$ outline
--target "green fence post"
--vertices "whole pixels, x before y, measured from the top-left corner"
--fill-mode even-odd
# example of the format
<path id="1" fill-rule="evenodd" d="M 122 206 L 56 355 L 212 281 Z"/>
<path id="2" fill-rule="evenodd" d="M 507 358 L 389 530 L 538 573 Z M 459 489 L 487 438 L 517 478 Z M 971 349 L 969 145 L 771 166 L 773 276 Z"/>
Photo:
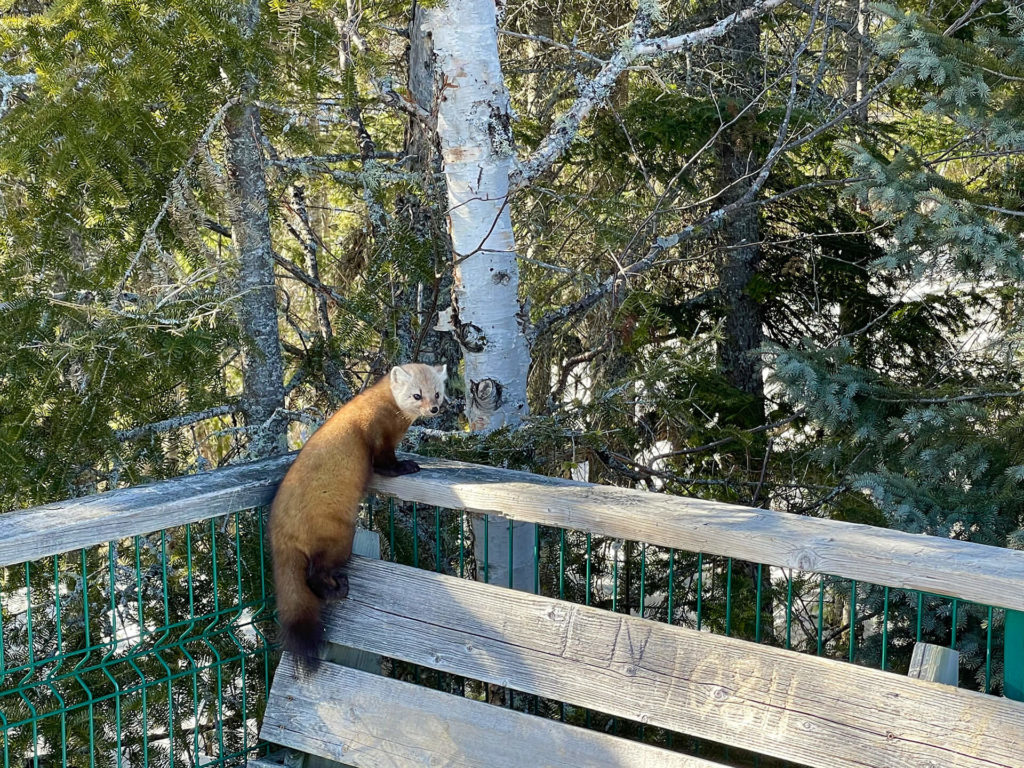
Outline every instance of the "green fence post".
<path id="1" fill-rule="evenodd" d="M 1008 610 L 1006 614 L 1005 627 L 1004 654 L 1004 692 L 1006 697 L 1015 700 L 1024 701 L 1024 612 Z"/>

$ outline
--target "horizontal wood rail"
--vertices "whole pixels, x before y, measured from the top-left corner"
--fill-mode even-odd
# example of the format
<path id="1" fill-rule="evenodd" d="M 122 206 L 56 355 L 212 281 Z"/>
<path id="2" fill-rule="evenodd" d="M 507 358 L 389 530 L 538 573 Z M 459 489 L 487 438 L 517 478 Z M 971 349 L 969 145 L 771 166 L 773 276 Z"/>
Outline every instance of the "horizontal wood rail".
<path id="1" fill-rule="evenodd" d="M 389 563 L 354 557 L 349 569 L 350 596 L 333 607 L 326 620 L 328 641 L 525 692 L 819 768 L 1021 768 L 1024 745 L 1024 703 L 816 657 Z M 274 692 L 292 685 L 287 674 L 277 673 Z M 261 737 L 278 741 L 265 722 Z M 306 712 L 322 708 L 311 696 Z"/>
<path id="2" fill-rule="evenodd" d="M 633 768 L 727 768 L 721 764 L 507 709 L 328 663 L 322 664 L 314 675 L 298 673 L 290 653 L 282 656 L 260 734 L 262 740 L 360 768 L 390 768 L 403 765 L 436 766 L 466 766 L 472 768 L 521 768 L 540 765 L 562 768 L 579 768 L 583 766 L 629 766 Z"/>
<path id="3" fill-rule="evenodd" d="M 513 519 L 838 576 L 891 587 L 912 589 L 1024 612 L 1024 552 L 849 523 L 807 517 L 716 502 L 571 481 L 453 461 L 416 457 L 424 471 L 397 478 L 373 477 L 371 491 L 429 505 L 495 514 Z M 0 567 L 267 504 L 295 455 L 287 456 L 0 515 Z"/>
<path id="4" fill-rule="evenodd" d="M 295 454 L 285 456 L 64 501 L 0 515 L 0 567 L 38 559 L 115 540 L 153 532 L 267 504 L 271 501 L 278 485 L 294 458 Z"/>
<path id="5" fill-rule="evenodd" d="M 912 589 L 1015 610 L 1024 610 L 1024 552 L 838 521 L 808 517 L 724 503 L 546 477 L 487 466 L 417 457 L 424 472 L 395 478 L 374 477 L 373 490 L 403 499 L 442 507 L 492 513 L 513 519 L 778 566 L 789 567 L 899 588 Z"/>

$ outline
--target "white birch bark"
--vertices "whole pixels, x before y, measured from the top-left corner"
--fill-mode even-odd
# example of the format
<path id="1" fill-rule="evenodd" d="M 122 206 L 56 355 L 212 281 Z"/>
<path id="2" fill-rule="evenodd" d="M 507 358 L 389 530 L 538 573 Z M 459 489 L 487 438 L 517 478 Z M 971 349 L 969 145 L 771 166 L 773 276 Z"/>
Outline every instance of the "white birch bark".
<path id="1" fill-rule="evenodd" d="M 453 248 L 454 278 L 451 309 L 442 314 L 440 326 L 453 331 L 463 351 L 467 392 L 466 412 L 473 430 L 484 431 L 517 424 L 526 413 L 526 385 L 529 357 L 519 296 L 519 272 L 508 202 L 509 176 L 515 159 L 511 140 L 509 100 L 498 57 L 495 3 L 491 0 L 450 0 L 446 7 L 422 8 L 424 25 L 432 37 L 439 81 L 437 127 L 448 194 L 448 225 Z"/>
<path id="2" fill-rule="evenodd" d="M 524 330 L 524 313 L 519 300 L 519 270 L 508 202 L 509 176 L 515 161 L 511 137 L 509 98 L 503 79 L 497 48 L 497 18 L 494 0 L 450 0 L 445 7 L 421 8 L 424 27 L 432 38 L 438 89 L 437 129 L 448 196 L 448 226 L 453 249 L 454 277 L 451 308 L 443 313 L 438 328 L 452 330 L 463 352 L 466 389 L 466 413 L 472 429 L 482 432 L 518 424 L 527 412 L 526 388 L 530 357 Z M 487 554 L 486 578 L 489 582 L 532 591 L 535 526 L 494 517 L 486 518 L 474 517 L 475 548 L 479 578 L 485 578 L 483 565 L 485 542 Z"/>

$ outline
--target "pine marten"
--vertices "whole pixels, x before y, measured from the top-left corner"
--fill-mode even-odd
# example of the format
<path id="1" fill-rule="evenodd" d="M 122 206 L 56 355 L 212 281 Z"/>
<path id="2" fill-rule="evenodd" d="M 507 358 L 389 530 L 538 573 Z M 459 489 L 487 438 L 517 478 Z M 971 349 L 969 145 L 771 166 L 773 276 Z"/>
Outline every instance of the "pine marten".
<path id="1" fill-rule="evenodd" d="M 413 363 L 392 368 L 389 375 L 348 402 L 321 426 L 305 444 L 280 485 L 271 506 L 269 533 L 282 646 L 295 654 L 308 670 L 315 668 L 323 637 L 321 610 L 323 601 L 343 599 L 348 593 L 348 580 L 343 570 L 351 554 L 359 503 L 364 495 L 373 471 L 389 477 L 416 472 L 421 468 L 412 460 L 397 460 L 395 449 L 415 419 L 438 413 L 444 397 L 446 368 Z"/>

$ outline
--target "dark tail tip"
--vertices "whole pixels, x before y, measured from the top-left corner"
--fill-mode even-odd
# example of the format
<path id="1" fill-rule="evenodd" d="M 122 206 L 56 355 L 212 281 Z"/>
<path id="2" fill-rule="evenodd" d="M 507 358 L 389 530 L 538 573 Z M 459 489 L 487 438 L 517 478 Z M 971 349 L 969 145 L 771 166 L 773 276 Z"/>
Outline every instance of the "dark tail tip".
<path id="1" fill-rule="evenodd" d="M 283 623 L 281 629 L 281 643 L 284 649 L 294 654 L 300 670 L 310 674 L 318 669 L 321 660 L 319 654 L 323 644 L 323 628 L 318 618 L 311 618 L 288 623 Z"/>

